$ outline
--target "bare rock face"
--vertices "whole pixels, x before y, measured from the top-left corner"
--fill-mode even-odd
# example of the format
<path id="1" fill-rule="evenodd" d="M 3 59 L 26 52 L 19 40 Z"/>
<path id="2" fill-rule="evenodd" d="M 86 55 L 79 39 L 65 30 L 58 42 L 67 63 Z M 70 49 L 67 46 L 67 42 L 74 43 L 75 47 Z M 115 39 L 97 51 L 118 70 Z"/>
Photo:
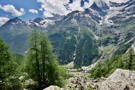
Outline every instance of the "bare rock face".
<path id="1" fill-rule="evenodd" d="M 135 71 L 131 71 L 127 70 L 117 69 L 113 74 L 104 81 L 100 83 L 98 83 L 98 90 L 135 90 Z"/>

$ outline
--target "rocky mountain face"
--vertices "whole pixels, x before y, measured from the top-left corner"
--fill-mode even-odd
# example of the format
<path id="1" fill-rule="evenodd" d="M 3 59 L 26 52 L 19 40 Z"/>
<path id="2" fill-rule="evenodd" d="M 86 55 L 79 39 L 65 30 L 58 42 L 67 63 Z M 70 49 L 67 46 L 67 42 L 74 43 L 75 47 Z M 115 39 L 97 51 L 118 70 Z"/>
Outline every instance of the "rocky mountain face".
<path id="1" fill-rule="evenodd" d="M 38 30 L 40 31 L 47 32 L 47 28 L 45 27 L 49 26 L 48 27 L 54 24 L 55 20 L 59 19 L 57 18 L 49 18 L 45 19 L 41 18 L 36 18 L 35 20 L 31 21 L 24 21 L 17 17 L 12 19 L 11 19 L 5 23 L 5 24 L 0 27 L 0 36 L 3 40 L 4 38 L 5 43 L 6 41 L 10 47 L 10 49 L 13 53 L 18 54 L 25 54 L 23 53 L 27 50 L 28 46 L 26 43 L 27 42 L 29 33 L 33 30 Z"/>
<path id="2" fill-rule="evenodd" d="M 118 1 L 112 0 L 94 0 L 91 6 L 83 12 L 77 11 L 72 12 L 65 16 L 57 16 L 50 18 L 38 18 L 34 20 L 28 21 L 24 21 L 18 18 L 11 19 L 2 26 L 0 28 L 0 37 L 6 41 L 10 47 L 10 50 L 15 53 L 23 54 L 27 50 L 28 46 L 26 43 L 28 36 L 31 31 L 36 29 L 48 34 L 49 38 L 53 44 L 54 50 L 58 56 L 60 63 L 65 64 L 70 63 L 68 62 L 74 61 L 77 66 L 82 66 L 91 64 L 93 61 L 100 57 L 101 58 L 105 58 L 109 57 L 114 54 L 119 54 L 119 52 L 125 52 L 132 44 L 134 40 L 135 30 L 134 32 L 135 24 L 135 0 Z M 124 47 L 124 49 L 122 48 L 120 47 Z"/>

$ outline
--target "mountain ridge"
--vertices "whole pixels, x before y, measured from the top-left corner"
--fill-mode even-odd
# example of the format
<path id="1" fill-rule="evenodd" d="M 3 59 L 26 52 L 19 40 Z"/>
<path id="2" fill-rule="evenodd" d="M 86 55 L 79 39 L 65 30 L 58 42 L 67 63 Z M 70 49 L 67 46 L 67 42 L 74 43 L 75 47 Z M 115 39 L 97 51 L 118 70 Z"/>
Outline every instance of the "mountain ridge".
<path id="1" fill-rule="evenodd" d="M 58 16 L 50 18 L 38 18 L 34 20 L 28 21 L 24 21 L 18 18 L 15 18 L 8 21 L 4 25 L 0 27 L 0 35 L 9 45 L 11 50 L 15 53 L 24 54 L 24 53 L 28 46 L 26 44 L 27 38 L 29 34 L 31 31 L 36 29 L 43 32 L 47 34 L 53 45 L 57 55 L 60 60 L 61 63 L 66 64 L 70 62 L 75 61 L 76 65 L 79 61 L 79 65 L 81 66 L 90 64 L 94 62 L 94 60 L 96 61 L 99 56 L 105 57 L 110 55 L 106 54 L 104 54 L 110 52 L 105 50 L 112 46 L 114 50 L 111 51 L 115 53 L 115 48 L 116 49 L 124 43 L 125 43 L 134 37 L 135 33 L 133 27 L 134 29 L 135 13 L 134 9 L 135 7 L 135 0 L 119 3 L 113 2 L 109 2 L 109 4 L 107 4 L 102 0 L 98 0 L 96 1 L 101 1 L 99 5 L 98 6 L 98 2 L 94 2 L 91 6 L 91 7 L 82 12 L 83 11 L 76 11 L 72 12 L 65 16 Z M 84 49 L 90 49 L 85 52 L 84 53 L 82 47 L 87 47 Z M 17 42 L 19 44 L 15 47 L 19 47 L 19 49 L 17 49 L 14 47 Z M 82 43 L 87 43 L 86 46 L 81 44 Z M 91 47 L 95 48 L 94 49 L 90 48 L 91 45 L 95 45 Z M 19 50 L 22 47 L 23 45 L 23 49 Z M 102 49 L 102 47 L 104 49 L 104 53 Z M 78 39 L 80 41 L 77 41 L 77 37 Z M 97 52 L 93 54 L 92 52 Z M 80 56 L 75 56 L 76 54 Z M 80 57 L 78 58 L 76 60 L 76 57 Z M 78 53 L 82 53 L 81 55 Z M 88 57 L 91 56 L 92 58 Z M 88 43 L 89 40 L 90 43 Z M 126 49 L 128 49 L 127 46 Z M 76 52 L 77 50 L 78 54 Z"/>

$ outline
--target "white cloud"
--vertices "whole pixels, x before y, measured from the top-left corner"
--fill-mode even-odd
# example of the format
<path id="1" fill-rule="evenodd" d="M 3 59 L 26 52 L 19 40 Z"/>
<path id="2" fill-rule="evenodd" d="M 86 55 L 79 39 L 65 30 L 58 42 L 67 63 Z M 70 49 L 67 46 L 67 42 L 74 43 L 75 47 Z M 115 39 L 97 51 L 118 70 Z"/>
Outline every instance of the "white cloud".
<path id="1" fill-rule="evenodd" d="M 52 13 L 56 14 L 63 15 L 67 14 L 69 12 L 64 5 L 66 5 L 68 3 L 67 0 L 36 0 L 41 3 L 41 7 L 49 16 L 49 14 L 52 15 Z"/>
<path id="2" fill-rule="evenodd" d="M 66 15 L 67 14 L 73 11 L 79 10 L 77 11 L 82 11 L 85 9 L 83 8 L 87 8 L 90 7 L 91 3 L 95 0 L 89 0 L 89 2 L 85 2 L 84 5 L 84 7 L 81 7 L 80 4 L 81 0 L 74 0 L 74 2 L 69 4 L 69 2 L 68 4 L 69 0 L 37 0 L 40 4 L 41 2 L 41 6 L 40 11 L 44 11 L 44 16 L 48 16 L 46 17 L 51 16 L 52 16 L 52 14 Z"/>
<path id="3" fill-rule="evenodd" d="M 23 8 L 20 8 L 20 10 L 18 10 L 12 5 L 6 4 L 8 5 L 2 5 L 4 6 L 0 5 L 0 9 L 1 9 L 6 12 L 10 13 L 14 16 L 21 16 L 25 14 L 23 13 L 25 13 Z"/>
<path id="4" fill-rule="evenodd" d="M 49 12 L 43 12 L 43 16 L 48 17 L 53 17 L 53 15 Z"/>
<path id="5" fill-rule="evenodd" d="M 80 6 L 80 4 L 81 0 L 76 0 L 71 4 L 69 4 L 69 7 L 71 11 L 77 11 L 75 10 L 82 11 L 84 10 L 83 7 Z"/>
<path id="6" fill-rule="evenodd" d="M 10 18 L 4 17 L 0 17 L 0 26 L 6 23 L 9 19 Z"/>
<path id="7" fill-rule="evenodd" d="M 29 12 L 34 14 L 38 14 L 38 10 L 33 9 L 29 9 Z"/>

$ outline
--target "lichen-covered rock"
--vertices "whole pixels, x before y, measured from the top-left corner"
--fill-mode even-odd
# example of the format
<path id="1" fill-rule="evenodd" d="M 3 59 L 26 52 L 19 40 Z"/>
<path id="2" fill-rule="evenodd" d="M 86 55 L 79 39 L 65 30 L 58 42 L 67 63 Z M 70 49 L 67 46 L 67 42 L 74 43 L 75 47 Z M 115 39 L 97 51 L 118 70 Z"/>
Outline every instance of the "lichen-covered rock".
<path id="1" fill-rule="evenodd" d="M 98 83 L 98 90 L 135 90 L 135 71 L 131 71 L 127 70 L 117 69 L 113 74 L 104 81 L 100 83 Z"/>

